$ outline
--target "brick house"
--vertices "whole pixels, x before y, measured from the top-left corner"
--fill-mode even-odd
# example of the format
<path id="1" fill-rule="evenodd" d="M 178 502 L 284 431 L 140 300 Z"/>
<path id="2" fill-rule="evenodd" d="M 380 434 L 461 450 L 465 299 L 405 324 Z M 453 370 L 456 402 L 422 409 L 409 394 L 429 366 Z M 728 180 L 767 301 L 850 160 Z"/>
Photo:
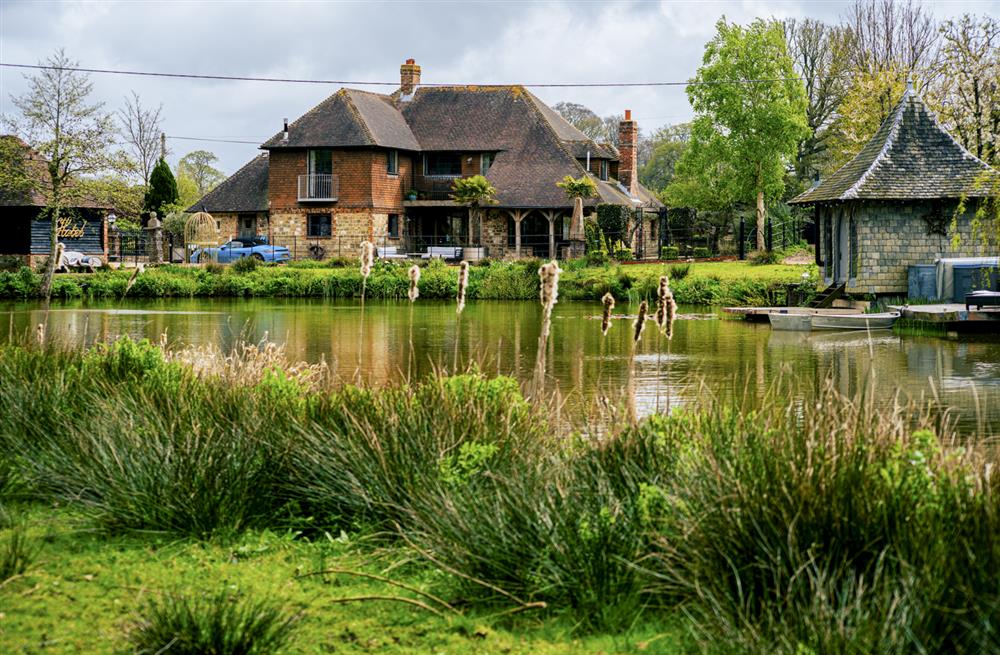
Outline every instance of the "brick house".
<path id="1" fill-rule="evenodd" d="M 310 246 L 320 245 L 326 255 L 353 254 L 365 237 L 407 252 L 422 252 L 429 246 L 450 245 L 485 249 L 480 256 L 555 256 L 565 251 L 572 205 L 556 183 L 565 177 L 589 175 L 597 184 L 599 197 L 586 201 L 585 212 L 602 202 L 630 206 L 643 223 L 636 246 L 655 254 L 660 201 L 637 181 L 638 127 L 628 111 L 619 128 L 620 147 L 596 144 L 522 86 L 420 86 L 420 67 L 410 59 L 401 66 L 401 87 L 391 95 L 342 88 L 260 146 L 267 154 L 253 160 L 188 210 L 206 210 L 219 219 L 224 234 L 234 236 L 256 229 L 278 244 L 294 244 L 297 256 L 304 256 Z M 498 202 L 484 211 L 481 224 L 470 226 L 468 210 L 449 199 L 453 179 L 482 173 L 498 191 Z"/>
<path id="2" fill-rule="evenodd" d="M 986 194 L 986 189 L 975 190 L 974 182 L 979 175 L 997 173 L 951 137 L 910 85 L 901 100 L 859 154 L 833 174 L 789 202 L 813 207 L 817 230 L 816 261 L 826 284 L 842 286 L 847 293 L 868 294 L 906 294 L 908 287 L 908 269 L 910 265 L 931 264 L 938 258 L 981 255 L 970 230 L 978 198 Z M 958 250 L 953 249 L 949 227 L 962 194 L 971 199 L 964 214 L 954 218 L 962 242 Z"/>
<path id="3" fill-rule="evenodd" d="M 47 160 L 14 135 L 0 135 L 0 139 L 13 141 L 12 152 L 21 151 L 27 172 L 36 182 L 26 192 L 13 192 L 8 189 L 0 189 L 0 210 L 3 228 L 0 232 L 0 255 L 14 255 L 31 267 L 47 259 L 51 251 L 51 222 L 45 211 L 49 202 L 45 190 L 48 184 Z M 57 226 L 58 239 L 68 250 L 99 257 L 106 262 L 108 255 L 108 230 L 107 217 L 111 206 L 85 194 L 74 193 L 71 187 L 72 206 L 63 208 Z"/>

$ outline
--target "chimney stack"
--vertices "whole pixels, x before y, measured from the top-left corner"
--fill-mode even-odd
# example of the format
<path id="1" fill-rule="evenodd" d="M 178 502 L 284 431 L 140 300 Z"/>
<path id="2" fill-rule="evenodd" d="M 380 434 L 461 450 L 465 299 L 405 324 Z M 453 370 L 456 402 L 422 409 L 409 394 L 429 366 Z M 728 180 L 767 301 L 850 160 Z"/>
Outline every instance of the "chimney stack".
<path id="1" fill-rule="evenodd" d="M 406 61 L 400 68 L 400 94 L 404 96 L 409 96 L 413 94 L 421 79 L 421 69 L 419 65 L 415 64 L 415 60 L 411 58 Z"/>
<path id="2" fill-rule="evenodd" d="M 289 136 L 289 129 L 288 120 L 289 119 L 285 118 L 283 124 L 283 130 L 282 141 L 287 143 Z"/>
<path id="3" fill-rule="evenodd" d="M 637 123 L 631 119 L 631 110 L 626 109 L 624 119 L 619 123 L 618 134 L 619 165 L 618 170 L 619 181 L 632 198 L 638 197 L 638 173 L 637 169 L 638 143 L 638 130 Z"/>

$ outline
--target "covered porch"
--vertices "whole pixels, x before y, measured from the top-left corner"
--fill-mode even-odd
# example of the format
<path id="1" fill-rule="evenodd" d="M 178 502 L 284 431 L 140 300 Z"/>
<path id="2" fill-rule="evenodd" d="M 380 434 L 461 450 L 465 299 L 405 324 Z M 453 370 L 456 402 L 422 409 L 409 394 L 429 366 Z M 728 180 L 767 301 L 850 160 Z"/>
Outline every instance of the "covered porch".
<path id="1" fill-rule="evenodd" d="M 571 209 L 521 208 L 487 208 L 480 211 L 480 219 L 470 227 L 468 208 L 441 201 L 407 201 L 403 235 L 403 247 L 408 254 L 426 253 L 429 247 L 458 247 L 471 250 L 468 259 L 485 257 L 498 258 L 520 258 L 524 257 L 561 258 L 569 245 Z"/>

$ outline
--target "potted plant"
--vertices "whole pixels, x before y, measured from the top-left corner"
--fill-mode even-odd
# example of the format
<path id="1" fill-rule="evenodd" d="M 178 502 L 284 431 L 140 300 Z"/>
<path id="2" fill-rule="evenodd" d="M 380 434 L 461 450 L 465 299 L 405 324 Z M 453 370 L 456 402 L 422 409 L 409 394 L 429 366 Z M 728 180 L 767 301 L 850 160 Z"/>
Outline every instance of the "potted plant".
<path id="1" fill-rule="evenodd" d="M 418 195 L 418 193 L 415 189 L 411 189 L 407 192 L 406 196 L 406 200 L 412 201 L 417 199 Z"/>

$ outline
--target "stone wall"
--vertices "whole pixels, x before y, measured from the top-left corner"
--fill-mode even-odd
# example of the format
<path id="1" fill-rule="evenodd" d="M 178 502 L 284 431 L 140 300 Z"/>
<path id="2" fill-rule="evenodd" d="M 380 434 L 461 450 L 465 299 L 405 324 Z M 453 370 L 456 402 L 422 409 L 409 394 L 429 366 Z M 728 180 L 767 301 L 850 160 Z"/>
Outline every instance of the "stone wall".
<path id="1" fill-rule="evenodd" d="M 908 266 L 920 264 L 933 264 L 938 258 L 977 256 L 977 250 L 972 241 L 970 224 L 973 210 L 962 215 L 957 222 L 961 243 L 959 249 L 953 249 L 951 234 L 948 229 L 956 204 L 955 200 L 942 203 L 918 202 L 861 202 L 845 207 L 846 211 L 854 210 L 857 233 L 857 274 L 849 279 L 846 291 L 853 294 L 906 294 L 908 289 Z M 821 255 L 826 265 L 822 271 L 824 279 L 828 279 L 828 270 L 832 272 L 832 265 L 826 252 L 825 225 L 830 212 L 821 211 L 824 223 L 819 233 L 824 240 Z M 943 219 L 946 234 L 932 233 L 927 220 L 934 216 Z"/>

